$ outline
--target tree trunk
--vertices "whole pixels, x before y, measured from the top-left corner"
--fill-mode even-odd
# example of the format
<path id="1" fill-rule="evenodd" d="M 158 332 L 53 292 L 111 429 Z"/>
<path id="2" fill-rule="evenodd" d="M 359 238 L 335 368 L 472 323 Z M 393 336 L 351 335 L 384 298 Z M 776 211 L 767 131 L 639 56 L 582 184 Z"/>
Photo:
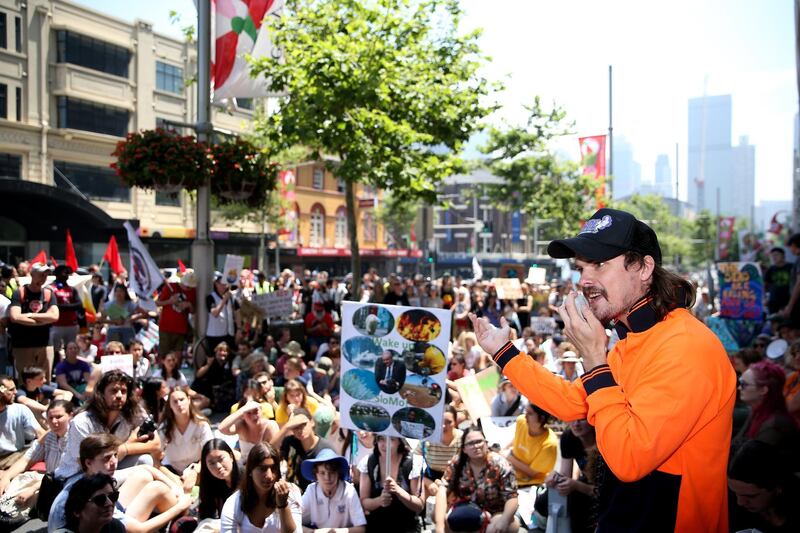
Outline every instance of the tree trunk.
<path id="1" fill-rule="evenodd" d="M 351 269 L 353 277 L 352 282 L 352 298 L 358 301 L 361 281 L 361 263 L 359 251 L 357 228 L 355 197 L 354 190 L 354 183 L 349 180 L 345 180 L 345 189 L 347 218 L 348 236 L 350 242 L 351 258 Z"/>

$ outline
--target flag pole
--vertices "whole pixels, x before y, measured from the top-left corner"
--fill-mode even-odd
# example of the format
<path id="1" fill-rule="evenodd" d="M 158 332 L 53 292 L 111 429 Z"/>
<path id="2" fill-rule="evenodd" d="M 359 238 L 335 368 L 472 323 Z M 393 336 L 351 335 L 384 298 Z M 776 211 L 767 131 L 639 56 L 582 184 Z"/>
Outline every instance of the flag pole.
<path id="1" fill-rule="evenodd" d="M 613 198 L 614 185 L 613 170 L 613 90 L 612 83 L 613 77 L 611 64 L 608 68 L 609 106 L 608 144 L 608 180 L 609 190 L 608 194 L 609 198 Z"/>
<path id="2" fill-rule="evenodd" d="M 211 49 L 211 0 L 197 0 L 198 16 L 198 33 L 197 48 L 198 52 L 197 77 L 197 122 L 196 129 L 198 142 L 211 142 L 212 126 L 210 120 L 210 71 Z M 214 258 L 213 245 L 209 238 L 210 200 L 209 184 L 207 180 L 202 186 L 198 187 L 196 205 L 196 235 L 192 245 L 192 264 L 197 274 L 197 287 L 198 303 L 211 291 L 211 278 Z M 205 334 L 207 322 L 207 313 L 197 311 L 194 315 L 195 331 L 198 339 Z"/>

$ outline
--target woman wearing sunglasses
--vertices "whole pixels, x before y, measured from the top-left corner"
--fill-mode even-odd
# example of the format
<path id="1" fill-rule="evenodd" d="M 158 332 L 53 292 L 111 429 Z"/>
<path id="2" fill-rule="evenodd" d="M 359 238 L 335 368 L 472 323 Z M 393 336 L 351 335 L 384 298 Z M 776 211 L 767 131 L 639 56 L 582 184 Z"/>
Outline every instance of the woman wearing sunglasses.
<path id="1" fill-rule="evenodd" d="M 119 493 L 116 489 L 116 481 L 108 474 L 95 474 L 81 479 L 74 484 L 70 490 L 65 506 L 66 522 L 66 528 L 57 531 L 68 531 L 76 533 L 121 533 L 125 531 L 125 527 L 122 522 L 114 517 L 115 507 L 119 498 Z"/>

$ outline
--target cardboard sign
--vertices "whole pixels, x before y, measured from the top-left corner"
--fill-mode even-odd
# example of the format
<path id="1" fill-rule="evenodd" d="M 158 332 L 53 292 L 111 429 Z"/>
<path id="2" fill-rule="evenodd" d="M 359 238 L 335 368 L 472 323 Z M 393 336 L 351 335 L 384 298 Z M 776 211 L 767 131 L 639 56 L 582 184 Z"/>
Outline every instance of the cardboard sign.
<path id="1" fill-rule="evenodd" d="M 340 403 L 341 426 L 353 430 L 363 430 L 391 437 L 401 437 L 438 442 L 441 436 L 446 387 L 447 356 L 452 316 L 450 310 L 350 302 L 344 302 L 342 308 L 342 343 Z"/>
<path id="2" fill-rule="evenodd" d="M 537 285 L 544 285 L 546 282 L 546 269 L 539 267 L 529 267 L 528 275 L 525 281 L 530 284 Z"/>
<path id="3" fill-rule="evenodd" d="M 227 283 L 234 286 L 238 286 L 239 280 L 239 275 L 244 265 L 244 257 L 242 256 L 227 254 L 222 272 L 223 276 Z"/>
<path id="4" fill-rule="evenodd" d="M 457 389 L 465 405 L 471 420 L 477 422 L 480 418 L 491 416 L 491 402 L 497 393 L 497 389 L 500 379 L 500 375 L 496 366 L 491 366 L 475 374 L 464 377 L 454 381 Z"/>
<path id="5" fill-rule="evenodd" d="M 531 327 L 536 335 L 551 335 L 554 333 L 556 326 L 556 320 L 552 317 L 531 316 Z"/>
<path id="6" fill-rule="evenodd" d="M 506 448 L 513 440 L 516 428 L 516 421 L 517 417 L 513 416 L 507 417 L 495 417 L 485 416 L 480 419 L 481 426 L 483 429 L 486 440 L 490 445 L 499 444 L 501 448 Z"/>
<path id="7" fill-rule="evenodd" d="M 269 318 L 285 318 L 291 315 L 293 310 L 292 305 L 292 295 L 290 291 L 282 290 L 261 294 L 254 294 L 251 301 L 264 311 L 265 315 Z"/>
<path id="8" fill-rule="evenodd" d="M 757 263 L 737 262 L 717 263 L 719 284 L 720 306 L 720 316 L 724 318 L 752 320 L 761 320 L 763 313 L 763 307 L 764 285 L 760 267 Z"/>
<path id="9" fill-rule="evenodd" d="M 132 377 L 134 377 L 133 366 L 133 358 L 131 354 L 121 354 L 119 355 L 113 355 L 101 356 L 101 360 L 100 364 L 102 373 L 105 374 L 110 371 L 115 370 L 119 370 Z"/>
<path id="10" fill-rule="evenodd" d="M 519 279 L 515 278 L 492 278 L 491 282 L 496 288 L 498 299 L 505 300 L 514 300 L 522 298 L 523 295 Z"/>

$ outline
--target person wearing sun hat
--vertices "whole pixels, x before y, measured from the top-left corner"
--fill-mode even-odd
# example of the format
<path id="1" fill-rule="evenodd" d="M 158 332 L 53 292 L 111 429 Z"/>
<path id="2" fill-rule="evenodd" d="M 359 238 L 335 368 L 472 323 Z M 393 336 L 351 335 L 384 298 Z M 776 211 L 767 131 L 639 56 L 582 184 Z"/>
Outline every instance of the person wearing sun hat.
<path id="1" fill-rule="evenodd" d="M 583 361 L 575 352 L 567 350 L 563 354 L 559 359 L 562 368 L 558 375 L 571 382 L 575 381 L 578 378 L 584 373 L 582 366 L 579 369 L 578 365 Z"/>
<path id="2" fill-rule="evenodd" d="M 599 531 L 727 531 L 727 503 L 726 472 L 737 378 L 720 340 L 689 312 L 696 292 L 693 284 L 662 267 L 662 254 L 655 231 L 628 212 L 603 207 L 584 223 L 577 236 L 551 241 L 547 251 L 553 258 L 574 258 L 575 268 L 581 275 L 578 287 L 582 294 L 570 293 L 558 310 L 564 324 L 564 333 L 582 357 L 586 373 L 572 383 L 552 374 L 510 342 L 510 326 L 503 320 L 499 328 L 471 315 L 478 342 L 528 399 L 563 421 L 585 418 L 596 428 L 597 443 L 605 465 L 599 492 Z M 609 353 L 606 327 L 614 327 L 620 339 Z M 688 364 L 690 354 L 703 354 Z"/>
<path id="3" fill-rule="evenodd" d="M 314 458 L 303 461 L 301 471 L 304 478 L 312 483 L 306 488 L 302 501 L 303 517 L 302 521 L 304 530 L 345 530 L 349 533 L 363 533 L 366 529 L 366 518 L 357 491 L 349 479 L 349 466 L 347 460 L 330 449 L 323 449 Z"/>

